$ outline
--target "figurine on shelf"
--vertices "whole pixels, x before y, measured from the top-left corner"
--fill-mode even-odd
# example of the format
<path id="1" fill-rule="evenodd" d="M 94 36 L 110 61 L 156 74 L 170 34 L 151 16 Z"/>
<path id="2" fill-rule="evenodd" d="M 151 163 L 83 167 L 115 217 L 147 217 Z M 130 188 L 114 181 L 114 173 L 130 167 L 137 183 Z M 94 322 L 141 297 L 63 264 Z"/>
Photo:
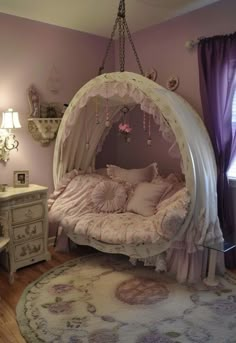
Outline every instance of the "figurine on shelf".
<path id="1" fill-rule="evenodd" d="M 28 90 L 28 97 L 30 105 L 31 113 L 30 112 L 30 117 L 34 117 L 35 118 L 40 117 L 40 100 L 39 95 L 35 87 L 32 84 Z"/>
<path id="2" fill-rule="evenodd" d="M 62 105 L 58 103 L 48 103 L 42 102 L 40 108 L 40 117 L 43 118 L 60 118 L 61 116 Z"/>
<path id="3" fill-rule="evenodd" d="M 49 104 L 47 107 L 47 118 L 56 118 L 57 116 L 57 112 L 54 106 L 53 106 Z"/>

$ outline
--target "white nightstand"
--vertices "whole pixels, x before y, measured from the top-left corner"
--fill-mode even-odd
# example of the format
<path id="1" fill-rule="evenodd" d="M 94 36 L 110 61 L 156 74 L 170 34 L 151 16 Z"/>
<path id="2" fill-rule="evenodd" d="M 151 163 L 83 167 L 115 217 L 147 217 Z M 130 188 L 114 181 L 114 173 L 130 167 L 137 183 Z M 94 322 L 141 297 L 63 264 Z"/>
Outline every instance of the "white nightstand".
<path id="1" fill-rule="evenodd" d="M 50 255 L 48 251 L 48 227 L 47 204 L 47 188 L 39 185 L 29 185 L 29 187 L 19 188 L 8 187 L 5 192 L 0 192 L 0 232 L 2 239 L 9 240 L 6 247 L 8 254 L 8 266 L 10 274 L 10 283 L 14 282 L 14 272 L 19 268 L 44 260 L 50 260 Z"/>

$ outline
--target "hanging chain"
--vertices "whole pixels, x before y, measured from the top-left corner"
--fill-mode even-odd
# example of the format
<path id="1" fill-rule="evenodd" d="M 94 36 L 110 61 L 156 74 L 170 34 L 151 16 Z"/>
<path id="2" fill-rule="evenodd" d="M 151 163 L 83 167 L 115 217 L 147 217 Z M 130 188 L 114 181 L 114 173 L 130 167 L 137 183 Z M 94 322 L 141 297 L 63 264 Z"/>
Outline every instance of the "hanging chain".
<path id="1" fill-rule="evenodd" d="M 121 0 L 119 6 L 118 14 L 119 20 L 119 55 L 120 67 L 120 71 L 123 72 L 125 67 L 125 29 L 124 25 L 125 15 L 125 4 L 124 0 Z"/>
<path id="2" fill-rule="evenodd" d="M 102 63 L 101 67 L 99 69 L 99 75 L 101 74 L 104 69 L 105 63 L 109 53 L 117 27 L 118 24 L 119 26 L 119 54 L 120 70 L 122 73 L 125 69 L 125 30 L 127 33 L 128 39 L 130 43 L 138 65 L 141 74 L 144 75 L 144 74 L 140 61 L 131 36 L 126 19 L 125 6 L 125 0 L 120 0 L 117 17 L 114 24 L 112 32 Z"/>
<path id="3" fill-rule="evenodd" d="M 122 72 L 124 71 L 125 63 L 125 31 L 124 22 L 124 18 L 120 18 L 119 23 L 119 55 L 120 67 L 120 71 Z"/>
<path id="4" fill-rule="evenodd" d="M 120 0 L 118 11 L 118 16 L 121 17 L 125 18 L 125 0 Z"/>
<path id="5" fill-rule="evenodd" d="M 105 63 L 108 55 L 111 48 L 111 47 L 113 40 L 116 29 L 119 21 L 119 17 L 117 17 L 114 24 L 110 39 L 107 46 L 104 57 L 102 63 L 103 64 L 99 67 L 99 71 L 98 75 L 102 75 L 101 74 L 104 69 Z"/>
<path id="6" fill-rule="evenodd" d="M 140 61 L 134 44 L 132 39 L 131 34 L 129 30 L 128 25 L 126 20 L 124 20 L 124 22 L 125 26 L 129 41 L 133 50 L 136 60 L 137 63 L 140 71 L 141 75 L 144 75 L 143 69 Z"/>

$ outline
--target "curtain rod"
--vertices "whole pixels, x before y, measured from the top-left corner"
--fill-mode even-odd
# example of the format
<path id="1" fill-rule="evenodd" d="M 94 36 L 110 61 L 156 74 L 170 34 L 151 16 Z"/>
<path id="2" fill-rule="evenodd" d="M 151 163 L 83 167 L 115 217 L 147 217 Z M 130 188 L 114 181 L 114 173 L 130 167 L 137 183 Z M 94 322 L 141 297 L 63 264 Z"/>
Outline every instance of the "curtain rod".
<path id="1" fill-rule="evenodd" d="M 236 34 L 236 32 L 232 32 L 234 33 L 227 34 L 217 35 L 210 37 L 206 37 L 202 36 L 194 40 L 194 39 L 189 40 L 185 42 L 185 47 L 186 49 L 191 50 L 195 48 L 202 39 L 212 38 L 221 37 L 231 36 Z"/>
<path id="2" fill-rule="evenodd" d="M 189 50 L 191 50 L 195 48 L 197 46 L 201 39 L 203 39 L 207 37 L 202 37 L 204 36 L 200 37 L 194 40 L 192 39 L 185 42 L 185 48 Z"/>

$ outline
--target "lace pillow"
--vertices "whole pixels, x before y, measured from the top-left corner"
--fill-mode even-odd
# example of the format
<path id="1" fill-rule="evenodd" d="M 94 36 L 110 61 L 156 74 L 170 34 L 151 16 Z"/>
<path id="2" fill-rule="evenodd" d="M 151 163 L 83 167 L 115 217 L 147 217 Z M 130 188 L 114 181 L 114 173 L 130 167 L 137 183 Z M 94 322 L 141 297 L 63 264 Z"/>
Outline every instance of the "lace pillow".
<path id="1" fill-rule="evenodd" d="M 126 169 L 113 165 L 107 165 L 107 175 L 112 179 L 119 182 L 121 181 L 126 182 L 132 184 L 137 184 L 141 182 L 149 182 L 153 180 L 158 174 L 157 163 L 153 163 L 151 164 L 145 168 L 137 169 Z"/>
<path id="2" fill-rule="evenodd" d="M 156 211 L 156 207 L 158 202 L 165 190 L 167 186 L 166 184 L 156 184 L 145 182 L 138 184 L 132 196 L 127 205 L 127 211 L 136 213 L 145 216 L 153 216 Z"/>
<path id="3" fill-rule="evenodd" d="M 115 212 L 122 209 L 124 206 L 126 202 L 127 195 L 126 194 L 125 188 L 120 184 L 116 182 L 112 181 L 100 181 L 93 190 L 91 195 L 92 201 L 96 210 L 99 212 Z"/>

